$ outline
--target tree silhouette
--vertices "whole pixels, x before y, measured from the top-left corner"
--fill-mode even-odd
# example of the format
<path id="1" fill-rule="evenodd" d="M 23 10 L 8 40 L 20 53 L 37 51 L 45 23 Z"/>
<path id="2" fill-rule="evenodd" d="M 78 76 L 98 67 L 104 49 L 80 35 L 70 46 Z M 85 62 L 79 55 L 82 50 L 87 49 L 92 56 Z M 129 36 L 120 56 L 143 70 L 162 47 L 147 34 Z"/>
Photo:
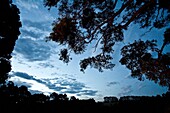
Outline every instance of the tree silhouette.
<path id="1" fill-rule="evenodd" d="M 12 4 L 12 1 L 10 0 L 1 0 L 0 3 L 0 83 L 5 83 L 5 81 L 8 77 L 8 72 L 10 72 L 11 68 L 10 62 L 11 54 L 13 50 L 15 45 L 15 41 L 17 40 L 20 33 L 19 29 L 21 26 L 20 18 L 19 13 L 20 13 L 18 7 L 17 9 L 16 5 Z"/>
<path id="2" fill-rule="evenodd" d="M 124 31 L 128 30 L 130 24 L 138 24 L 141 29 L 146 29 L 150 31 L 154 28 L 158 29 L 163 28 L 168 28 L 170 21 L 170 0 L 87 0 L 89 1 L 81 0 L 75 0 L 71 1 L 63 0 L 44 0 L 44 5 L 50 8 L 55 6 L 59 12 L 58 18 L 53 24 L 53 30 L 48 38 L 50 40 L 52 40 L 66 47 L 60 51 L 60 59 L 66 63 L 70 62 L 70 53 L 81 54 L 85 52 L 87 48 L 87 46 L 94 47 L 94 52 L 97 49 L 101 51 L 95 56 L 90 56 L 81 60 L 80 65 L 81 71 L 84 72 L 87 67 L 90 66 L 97 69 L 101 72 L 105 69 L 111 69 L 116 65 L 113 63 L 114 45 L 118 42 L 122 42 L 124 39 Z M 155 40 L 150 40 L 144 41 L 140 40 L 128 45 L 124 46 L 121 51 L 122 53 L 121 64 L 126 65 L 127 68 L 131 70 L 132 76 L 137 78 L 142 79 L 142 75 L 146 74 L 146 78 L 157 82 L 161 85 L 165 86 L 169 86 L 169 77 L 170 73 L 169 68 L 169 53 L 164 53 L 163 51 L 165 46 L 169 44 L 169 28 L 165 31 L 162 48 L 158 50 Z M 147 52 L 150 50 L 158 53 L 158 58 L 153 58 L 152 53 Z"/>

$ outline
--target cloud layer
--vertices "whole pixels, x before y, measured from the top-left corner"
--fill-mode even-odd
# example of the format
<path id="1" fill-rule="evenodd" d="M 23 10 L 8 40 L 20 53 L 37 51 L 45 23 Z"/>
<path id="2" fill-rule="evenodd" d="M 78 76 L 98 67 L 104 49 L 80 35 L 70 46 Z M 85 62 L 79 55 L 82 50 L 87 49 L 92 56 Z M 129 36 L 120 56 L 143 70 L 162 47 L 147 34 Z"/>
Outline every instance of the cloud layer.
<path id="1" fill-rule="evenodd" d="M 18 72 L 14 72 L 12 75 L 12 77 L 17 77 L 27 80 L 31 80 L 44 85 L 55 92 L 60 93 L 73 94 L 79 96 L 93 96 L 97 95 L 97 92 L 99 91 L 93 90 L 89 89 L 91 88 L 85 87 L 87 86 L 83 83 L 79 82 L 75 79 L 70 79 L 56 78 L 52 78 L 38 79 L 32 76 L 27 74 L 28 73 Z M 20 85 L 24 85 L 29 86 L 29 88 L 32 93 L 33 93 L 40 92 L 42 92 L 37 89 L 36 88 L 35 92 L 31 88 L 33 84 L 25 83 L 27 82 L 21 83 L 19 79 L 15 79 L 14 83 L 20 86 Z"/>
<path id="2" fill-rule="evenodd" d="M 45 37 L 48 36 L 49 30 L 50 30 L 49 26 L 51 25 L 47 25 L 47 22 L 33 22 L 28 20 L 24 20 L 23 22 L 24 26 L 21 30 L 21 34 L 19 38 L 16 43 L 15 47 L 14 52 L 23 55 L 24 58 L 31 62 L 34 61 L 43 61 L 49 59 L 49 58 L 51 55 L 53 50 L 51 49 L 51 45 L 45 41 Z M 47 26 L 49 27 L 46 27 Z"/>

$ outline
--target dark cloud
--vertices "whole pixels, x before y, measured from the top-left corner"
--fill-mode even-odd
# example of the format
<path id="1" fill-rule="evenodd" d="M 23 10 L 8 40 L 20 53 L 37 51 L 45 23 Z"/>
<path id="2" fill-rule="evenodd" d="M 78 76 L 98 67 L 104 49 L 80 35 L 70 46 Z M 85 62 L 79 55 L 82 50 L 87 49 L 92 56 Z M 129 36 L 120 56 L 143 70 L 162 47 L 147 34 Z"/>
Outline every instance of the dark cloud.
<path id="1" fill-rule="evenodd" d="M 76 94 L 81 92 L 77 90 L 67 90 L 62 93 L 64 93 L 68 94 L 68 93 L 72 94 Z"/>
<path id="2" fill-rule="evenodd" d="M 19 72 L 15 72 L 14 71 L 13 76 L 17 76 L 28 80 L 34 80 L 35 78 L 34 77 L 29 75 L 25 73 Z"/>
<path id="3" fill-rule="evenodd" d="M 45 68 L 49 67 L 47 68 L 53 68 L 55 67 L 51 64 L 49 63 L 51 62 L 47 62 L 45 63 L 39 63 L 40 66 Z M 55 68 L 56 70 L 56 67 Z"/>
<path id="4" fill-rule="evenodd" d="M 67 90 L 62 93 L 67 93 L 65 94 L 69 93 L 72 94 L 76 94 L 78 96 L 83 96 L 81 95 L 86 96 L 96 96 L 96 95 L 98 91 L 92 90 L 77 90 L 73 89 L 75 90 Z"/>
<path id="5" fill-rule="evenodd" d="M 119 82 L 113 81 L 114 82 L 110 82 L 106 85 L 109 87 L 119 84 Z"/>
<path id="6" fill-rule="evenodd" d="M 24 57 L 25 58 L 30 61 L 40 61 L 47 60 L 51 55 L 50 47 L 43 41 L 39 41 L 37 42 L 31 39 L 27 38 L 23 39 L 22 38 L 18 40 L 15 47 L 15 51 L 18 53 L 22 54 Z"/>
<path id="7" fill-rule="evenodd" d="M 90 90 L 83 90 L 82 93 L 83 91 L 82 95 L 93 96 L 95 96 L 98 91 Z"/>
<path id="8" fill-rule="evenodd" d="M 68 89 L 66 87 L 62 86 L 56 86 L 55 82 L 53 85 L 51 82 L 45 82 L 45 85 L 50 89 L 52 89 L 56 91 L 61 91 L 63 89 Z"/>
<path id="9" fill-rule="evenodd" d="M 122 96 L 126 96 L 130 95 L 133 91 L 132 86 L 130 85 L 120 88 L 122 89 L 122 92 L 121 92 L 117 95 Z"/>

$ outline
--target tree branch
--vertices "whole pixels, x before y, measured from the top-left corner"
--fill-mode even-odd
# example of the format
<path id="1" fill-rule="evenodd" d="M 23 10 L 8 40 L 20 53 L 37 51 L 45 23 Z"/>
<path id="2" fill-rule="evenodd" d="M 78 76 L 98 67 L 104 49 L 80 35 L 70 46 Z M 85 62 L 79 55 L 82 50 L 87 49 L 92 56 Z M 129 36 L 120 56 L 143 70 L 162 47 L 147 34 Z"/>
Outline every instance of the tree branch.
<path id="1" fill-rule="evenodd" d="M 103 37 L 100 37 L 97 42 L 94 48 L 95 48 L 94 52 L 95 52 L 100 41 Z"/>
<path id="2" fill-rule="evenodd" d="M 158 59 L 160 59 L 162 55 L 162 53 L 164 49 L 164 47 L 165 47 L 167 43 L 165 42 L 164 42 L 159 52 L 158 53 Z"/>
<path id="3" fill-rule="evenodd" d="M 133 21 L 134 21 L 135 18 L 145 9 L 152 3 L 155 3 L 153 2 L 155 1 L 151 0 L 149 3 L 145 4 L 135 12 L 126 24 L 122 25 L 123 30 L 124 29 L 127 29 L 128 25 Z"/>
<path id="4" fill-rule="evenodd" d="M 117 4 L 118 0 L 115 0 L 113 7 L 114 10 Z"/>
<path id="5" fill-rule="evenodd" d="M 121 8 L 115 13 L 113 15 L 111 18 L 107 19 L 96 27 L 93 31 L 87 38 L 89 39 L 91 36 L 91 39 L 87 42 L 85 43 L 90 43 L 94 38 L 94 34 L 96 33 L 99 28 L 100 28 L 105 24 L 110 21 L 113 21 L 116 16 L 120 14 L 121 14 L 121 13 L 132 1 L 133 0 L 129 0 L 126 4 L 123 4 Z M 117 1 L 118 0 L 116 0 L 116 1 Z"/>

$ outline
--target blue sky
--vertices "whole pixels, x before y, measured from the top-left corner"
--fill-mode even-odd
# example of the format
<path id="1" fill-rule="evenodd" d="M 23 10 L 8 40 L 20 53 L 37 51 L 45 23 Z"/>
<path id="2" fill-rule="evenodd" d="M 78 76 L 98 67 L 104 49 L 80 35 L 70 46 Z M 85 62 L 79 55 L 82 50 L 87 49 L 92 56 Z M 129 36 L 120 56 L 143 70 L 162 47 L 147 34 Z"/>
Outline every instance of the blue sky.
<path id="1" fill-rule="evenodd" d="M 56 19 L 57 15 L 57 10 L 53 7 L 49 12 L 43 5 L 42 0 L 14 0 L 14 2 L 20 10 L 21 14 L 20 13 L 22 23 L 21 34 L 18 39 L 16 43 L 15 48 L 13 52 L 11 61 L 12 67 L 11 76 L 9 80 L 11 80 L 17 85 L 23 85 L 27 86 L 29 90 L 33 93 L 38 93 L 42 92 L 45 94 L 49 94 L 53 92 L 61 93 L 65 93 L 69 96 L 75 96 L 81 99 L 93 98 L 98 101 L 102 101 L 104 96 L 118 96 L 116 97 L 131 95 L 155 95 L 164 93 L 167 91 L 167 87 L 161 87 L 151 81 L 146 80 L 144 81 L 140 81 L 136 79 L 130 77 L 130 71 L 123 66 L 119 63 L 120 55 L 120 49 L 125 44 L 121 43 L 116 44 L 115 48 L 115 52 L 113 55 L 116 66 L 111 70 L 106 70 L 102 73 L 98 72 L 97 70 L 88 68 L 84 73 L 80 72 L 79 64 L 79 60 L 93 54 L 94 48 L 87 48 L 89 49 L 85 54 L 76 56 L 72 55 L 73 59 L 68 65 L 58 60 L 58 52 L 61 47 L 54 42 L 50 41 L 46 42 L 45 37 L 49 35 L 52 27 L 51 24 Z M 130 40 L 134 40 L 134 37 L 138 38 L 145 30 L 137 31 L 138 26 L 133 24 L 127 32 L 125 32 L 125 38 L 124 43 L 128 43 Z M 141 39 L 153 38 L 151 37 L 157 38 L 162 37 L 163 29 L 156 32 L 153 29 L 153 33 L 149 33 Z"/>

